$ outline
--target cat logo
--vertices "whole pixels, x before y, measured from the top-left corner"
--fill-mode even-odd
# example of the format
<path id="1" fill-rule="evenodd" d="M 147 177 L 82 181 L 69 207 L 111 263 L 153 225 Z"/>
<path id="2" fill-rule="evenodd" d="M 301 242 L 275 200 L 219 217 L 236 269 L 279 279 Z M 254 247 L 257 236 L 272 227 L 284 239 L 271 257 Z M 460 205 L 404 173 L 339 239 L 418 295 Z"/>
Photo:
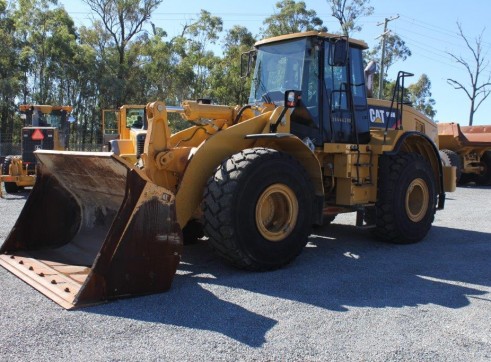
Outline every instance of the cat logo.
<path id="1" fill-rule="evenodd" d="M 382 109 L 370 108 L 369 111 L 370 121 L 371 123 L 380 124 L 384 124 L 391 119 L 393 119 L 396 117 L 396 113 L 393 111 L 391 112 L 387 110 Z"/>
<path id="2" fill-rule="evenodd" d="M 372 123 L 378 123 L 383 124 L 384 122 L 380 117 L 376 117 L 376 118 L 372 120 Z"/>
<path id="3" fill-rule="evenodd" d="M 373 123 L 384 124 L 384 111 L 379 109 L 370 108 L 369 111 L 370 117 L 370 121 Z"/>

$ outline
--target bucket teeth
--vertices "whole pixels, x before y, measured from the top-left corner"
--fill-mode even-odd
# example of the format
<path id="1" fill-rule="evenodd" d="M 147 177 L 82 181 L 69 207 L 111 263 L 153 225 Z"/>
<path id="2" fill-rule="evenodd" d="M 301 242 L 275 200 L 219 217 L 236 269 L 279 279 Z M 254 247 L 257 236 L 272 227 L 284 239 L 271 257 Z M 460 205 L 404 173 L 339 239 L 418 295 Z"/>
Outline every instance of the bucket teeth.
<path id="1" fill-rule="evenodd" d="M 175 198 L 171 192 L 150 182 L 143 173 L 122 159 L 110 153 L 100 153 L 40 151 L 35 153 L 39 161 L 36 183 L 15 225 L 0 250 L 0 264 L 36 289 L 67 309 L 98 303 L 114 298 L 161 292 L 170 288 L 182 251 L 182 233 L 176 219 Z M 50 215 L 49 222 L 41 215 Z"/>

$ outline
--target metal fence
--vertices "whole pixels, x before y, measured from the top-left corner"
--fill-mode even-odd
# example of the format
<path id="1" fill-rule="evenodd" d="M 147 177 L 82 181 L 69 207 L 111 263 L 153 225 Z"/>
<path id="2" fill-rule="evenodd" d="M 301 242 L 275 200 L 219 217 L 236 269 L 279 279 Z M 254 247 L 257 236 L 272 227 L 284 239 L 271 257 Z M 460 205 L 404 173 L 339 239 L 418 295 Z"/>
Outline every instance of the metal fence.
<path id="1" fill-rule="evenodd" d="M 0 156 L 4 157 L 10 155 L 20 155 L 21 153 L 21 143 L 13 139 L 13 135 L 11 134 L 0 134 Z"/>

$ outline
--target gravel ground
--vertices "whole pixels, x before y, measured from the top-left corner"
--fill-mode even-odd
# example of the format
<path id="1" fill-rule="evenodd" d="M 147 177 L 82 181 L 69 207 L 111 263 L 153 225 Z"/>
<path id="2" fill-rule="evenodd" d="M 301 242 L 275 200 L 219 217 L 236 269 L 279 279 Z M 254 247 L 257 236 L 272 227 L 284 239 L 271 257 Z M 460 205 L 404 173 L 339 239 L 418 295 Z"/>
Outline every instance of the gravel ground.
<path id="1" fill-rule="evenodd" d="M 74 311 L 66 311 L 0 267 L 0 361 L 336 361 L 491 361 L 491 225 L 491 188 L 466 187 L 448 195 L 446 209 L 437 213 L 434 225 L 426 239 L 419 244 L 400 246 L 373 242 L 368 231 L 354 228 L 354 214 L 339 216 L 332 225 L 316 229 L 303 253 L 290 265 L 281 270 L 265 273 L 251 273 L 236 270 L 225 265 L 211 252 L 205 242 L 185 247 L 183 259 L 171 290 L 162 294 L 122 300 Z M 27 193 L 0 198 L 0 245 L 4 241 L 25 202 Z"/>

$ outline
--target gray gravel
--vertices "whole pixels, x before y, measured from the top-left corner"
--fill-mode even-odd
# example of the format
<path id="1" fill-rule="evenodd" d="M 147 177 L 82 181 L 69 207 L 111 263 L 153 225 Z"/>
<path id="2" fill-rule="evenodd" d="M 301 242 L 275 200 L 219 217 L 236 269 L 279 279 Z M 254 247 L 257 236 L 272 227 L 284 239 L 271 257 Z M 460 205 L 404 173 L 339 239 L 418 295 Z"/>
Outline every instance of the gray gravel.
<path id="1" fill-rule="evenodd" d="M 466 187 L 448 195 L 446 209 L 437 213 L 434 225 L 426 239 L 419 244 L 400 246 L 380 243 L 372 240 L 368 231 L 354 228 L 354 214 L 339 216 L 332 225 L 316 229 L 304 251 L 294 263 L 279 271 L 264 273 L 251 273 L 236 270 L 225 265 L 213 254 L 205 243 L 185 247 L 184 257 L 171 291 L 162 294 L 122 300 L 75 311 L 66 311 L 0 267 L 0 360 L 7 361 L 354 361 L 491 361 L 491 225 L 491 188 Z M 0 198 L 0 245 L 4 241 L 25 202 L 27 193 Z M 48 215 L 38 215 L 50 222 Z"/>

